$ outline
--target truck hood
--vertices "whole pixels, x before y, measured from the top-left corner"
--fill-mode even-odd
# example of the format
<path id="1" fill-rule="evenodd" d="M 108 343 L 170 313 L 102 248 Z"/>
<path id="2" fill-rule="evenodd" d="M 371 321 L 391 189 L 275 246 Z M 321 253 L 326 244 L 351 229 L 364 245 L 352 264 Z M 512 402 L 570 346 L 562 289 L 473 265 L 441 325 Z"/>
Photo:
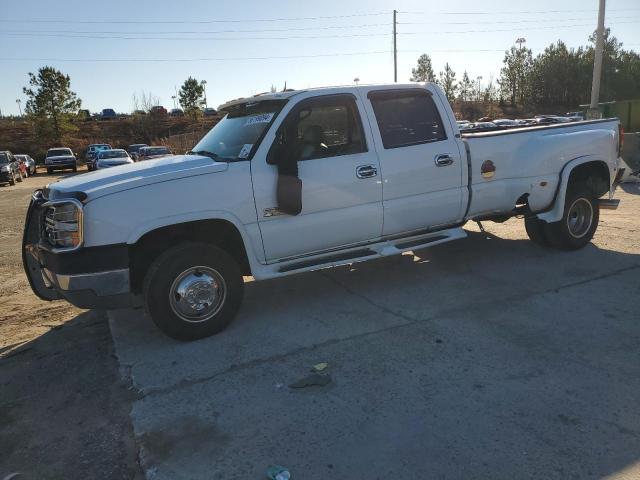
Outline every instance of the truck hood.
<path id="1" fill-rule="evenodd" d="M 195 155 L 176 155 L 142 162 L 118 166 L 106 169 L 70 177 L 47 186 L 49 200 L 72 196 L 76 196 L 80 191 L 86 195 L 86 201 L 121 191 L 191 176 L 215 173 L 224 171 L 228 168 L 228 164 L 224 162 L 217 162 L 207 157 Z"/>

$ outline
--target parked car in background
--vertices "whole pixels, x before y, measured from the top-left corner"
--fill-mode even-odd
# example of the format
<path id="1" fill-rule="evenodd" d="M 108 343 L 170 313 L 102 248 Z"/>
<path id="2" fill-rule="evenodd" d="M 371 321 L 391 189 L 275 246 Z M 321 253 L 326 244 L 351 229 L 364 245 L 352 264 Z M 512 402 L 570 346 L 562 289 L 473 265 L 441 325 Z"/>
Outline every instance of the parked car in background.
<path id="1" fill-rule="evenodd" d="M 472 124 L 470 121 L 466 120 L 457 120 L 456 122 L 461 130 L 470 128 Z"/>
<path id="2" fill-rule="evenodd" d="M 492 122 L 480 121 L 474 123 L 472 128 L 474 131 L 477 130 L 486 130 L 497 129 L 498 126 L 494 123 Z"/>
<path id="3" fill-rule="evenodd" d="M 567 117 L 571 118 L 578 117 L 582 120 L 585 120 L 585 116 L 584 112 L 580 111 L 576 111 L 574 112 L 568 112 L 564 115 Z"/>
<path id="4" fill-rule="evenodd" d="M 45 160 L 45 165 L 49 174 L 56 170 L 72 169 L 75 173 L 77 170 L 77 158 L 70 148 L 61 147 L 59 148 L 53 148 L 48 150 Z"/>
<path id="5" fill-rule="evenodd" d="M 546 124 L 567 123 L 571 121 L 571 120 L 565 117 L 553 115 L 539 115 L 535 117 L 536 119 L 536 123 L 542 125 Z"/>
<path id="6" fill-rule="evenodd" d="M 25 164 L 27 172 L 29 176 L 32 176 L 36 174 L 36 164 L 32 157 L 26 154 L 17 154 L 15 155 L 14 155 L 17 159 Z"/>
<path id="7" fill-rule="evenodd" d="M 163 146 L 148 146 L 140 149 L 138 153 L 137 161 L 149 160 L 163 157 L 173 155 L 173 153 L 169 147 Z"/>
<path id="8" fill-rule="evenodd" d="M 91 120 L 91 112 L 88 110 L 86 109 L 82 109 L 78 111 L 77 115 L 79 119 L 83 121 L 87 121 Z"/>
<path id="9" fill-rule="evenodd" d="M 129 155 L 126 150 L 122 149 L 113 149 L 109 150 L 105 150 L 98 152 L 96 160 L 96 169 L 102 169 L 127 164 L 133 164 L 134 162 Z"/>
<path id="10" fill-rule="evenodd" d="M 20 174 L 19 162 L 10 151 L 0 151 L 0 183 L 3 183 L 11 185 L 15 185 L 16 181 L 21 182 L 23 178 L 21 172 Z"/>
<path id="11" fill-rule="evenodd" d="M 218 115 L 218 113 L 216 109 L 212 108 L 208 107 L 210 108 L 206 108 L 203 110 L 203 114 L 205 117 L 216 116 Z"/>
<path id="12" fill-rule="evenodd" d="M 104 150 L 108 150 L 112 148 L 110 144 L 90 144 L 87 148 L 85 155 L 85 162 L 89 171 L 95 170 L 95 160 L 98 152 Z"/>
<path id="13" fill-rule="evenodd" d="M 496 119 L 491 122 L 498 126 L 503 127 L 511 127 L 519 125 L 517 124 L 519 123 L 515 120 L 511 119 Z"/>
<path id="14" fill-rule="evenodd" d="M 136 109 L 138 110 L 134 110 L 132 114 L 135 116 L 138 115 L 146 115 L 146 112 L 144 110 Z"/>
<path id="15" fill-rule="evenodd" d="M 108 108 L 107 109 L 103 109 L 100 115 L 100 119 L 103 120 L 109 120 L 116 119 L 117 117 L 115 110 Z"/>
<path id="16" fill-rule="evenodd" d="M 182 117 L 185 115 L 183 110 L 179 108 L 175 108 L 170 111 L 169 115 L 173 117 Z"/>
<path id="17" fill-rule="evenodd" d="M 166 108 L 162 106 L 153 106 L 150 111 L 150 114 L 155 115 L 162 116 L 166 116 L 168 112 Z"/>
<path id="18" fill-rule="evenodd" d="M 137 161 L 138 157 L 138 154 L 140 149 L 149 146 L 146 144 L 132 144 L 127 147 L 126 150 L 134 161 Z"/>

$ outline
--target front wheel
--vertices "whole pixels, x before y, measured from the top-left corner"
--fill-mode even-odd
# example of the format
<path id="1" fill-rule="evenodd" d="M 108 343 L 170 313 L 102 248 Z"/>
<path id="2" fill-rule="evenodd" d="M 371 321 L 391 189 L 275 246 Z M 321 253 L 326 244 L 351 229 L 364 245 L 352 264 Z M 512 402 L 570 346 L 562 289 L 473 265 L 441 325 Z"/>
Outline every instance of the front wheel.
<path id="1" fill-rule="evenodd" d="M 524 223 L 526 232 L 531 241 L 539 245 L 544 246 L 549 246 L 549 241 L 546 236 L 544 229 L 545 229 L 545 222 L 544 222 L 536 217 L 525 217 Z"/>
<path id="2" fill-rule="evenodd" d="M 155 260 L 146 274 L 143 288 L 146 311 L 155 323 L 166 335 L 179 340 L 193 340 L 211 336 L 225 329 L 235 316 L 242 301 L 244 284 L 240 268 L 234 259 L 222 249 L 206 243 L 189 242 L 181 244 L 166 251 Z"/>
<path id="3" fill-rule="evenodd" d="M 586 190 L 569 190 L 566 195 L 565 206 L 562 219 L 558 222 L 550 223 L 546 224 L 544 232 L 546 236 L 553 246 L 567 250 L 576 250 L 582 248 L 590 242 L 594 235 L 599 222 L 599 207 L 595 198 Z"/>

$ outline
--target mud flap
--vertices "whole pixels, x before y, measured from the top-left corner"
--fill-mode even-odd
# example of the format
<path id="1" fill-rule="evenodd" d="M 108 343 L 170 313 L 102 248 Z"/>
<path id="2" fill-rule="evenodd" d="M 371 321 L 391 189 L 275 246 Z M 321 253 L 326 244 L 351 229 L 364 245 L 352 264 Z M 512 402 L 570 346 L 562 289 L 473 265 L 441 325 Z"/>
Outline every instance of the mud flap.
<path id="1" fill-rule="evenodd" d="M 36 190 L 33 195 L 27 212 L 23 234 L 22 247 L 22 254 L 23 266 L 30 285 L 33 291 L 39 298 L 49 301 L 55 300 L 63 298 L 59 292 L 47 285 L 43 276 L 42 267 L 38 254 L 37 246 L 39 242 L 40 232 L 40 216 L 39 207 L 44 201 L 41 190 Z"/>

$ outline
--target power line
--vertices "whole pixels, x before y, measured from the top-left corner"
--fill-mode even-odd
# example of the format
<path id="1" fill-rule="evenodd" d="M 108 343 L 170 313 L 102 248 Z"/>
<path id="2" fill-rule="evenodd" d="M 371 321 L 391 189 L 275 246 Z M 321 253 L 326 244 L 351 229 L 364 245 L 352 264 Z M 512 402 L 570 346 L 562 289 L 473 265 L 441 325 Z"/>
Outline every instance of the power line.
<path id="1" fill-rule="evenodd" d="M 537 14 L 560 13 L 577 13 L 577 9 L 568 9 L 564 10 L 549 10 L 527 11 L 502 11 L 502 12 L 493 10 L 491 11 L 458 11 L 452 12 L 448 11 L 436 12 L 412 11 L 399 11 L 398 13 L 404 14 L 423 15 L 454 15 L 458 16 L 469 15 L 506 15 Z M 637 11 L 640 11 L 640 8 L 630 8 L 628 9 L 608 9 L 612 12 Z M 597 13 L 598 9 L 586 9 L 584 10 L 580 10 L 581 13 Z"/>
<path id="2" fill-rule="evenodd" d="M 291 28 L 261 29 L 231 29 L 210 31 L 204 30 L 196 31 L 192 30 L 152 31 L 139 31 L 131 32 L 114 30 L 106 31 L 99 31 L 93 30 L 85 31 L 65 30 L 64 33 L 73 34 L 119 34 L 134 35 L 155 34 L 160 35 L 183 34 L 212 34 L 235 33 L 258 33 L 281 32 L 297 31 L 320 30 L 329 30 L 351 28 L 363 28 L 384 26 L 388 28 L 389 22 L 381 23 L 354 25 L 347 26 L 343 25 L 320 26 Z M 60 33 L 60 30 L 7 30 L 6 33 Z"/>
<path id="3" fill-rule="evenodd" d="M 528 19 L 526 20 L 512 20 L 486 21 L 447 22 L 435 22 L 439 25 L 457 25 L 502 24 L 536 23 L 540 23 L 541 19 Z M 545 19 L 545 23 L 550 22 L 584 21 L 593 20 L 590 18 L 560 18 L 558 19 Z M 398 22 L 399 25 L 432 25 L 434 22 Z M 617 17 L 609 18 L 606 20 L 621 20 L 630 19 L 629 15 L 622 17 Z"/>
<path id="4" fill-rule="evenodd" d="M 346 18 L 367 17 L 372 16 L 389 15 L 389 12 L 375 12 L 373 13 L 367 13 L 324 16 L 301 17 L 261 18 L 263 19 L 235 19 L 193 20 L 164 20 L 160 21 L 150 20 L 73 20 L 65 19 L 61 20 L 49 19 L 0 19 L 0 22 L 9 23 L 36 23 L 75 24 L 79 23 L 90 24 L 201 24 L 224 23 L 241 23 L 264 22 L 293 21 L 307 21 Z"/>
<path id="5" fill-rule="evenodd" d="M 170 41 L 234 41 L 259 40 L 263 41 L 274 40 L 304 40 L 346 38 L 355 38 L 381 36 L 388 36 L 389 32 L 378 33 L 337 34 L 321 35 L 264 36 L 220 37 L 167 37 L 145 36 L 101 35 L 94 35 L 59 33 L 42 33 L 4 32 L 0 31 L 0 35 L 8 36 L 27 37 L 64 38 L 78 38 L 112 40 L 139 40 Z M 520 32 L 522 28 L 506 29 L 493 29 L 486 29 L 458 30 L 438 31 L 432 30 L 420 32 L 411 31 L 407 32 L 397 32 L 398 35 L 429 35 L 452 34 L 487 33 L 500 32 Z M 528 30 L 541 30 L 563 28 L 592 27 L 592 23 L 577 24 L 550 25 L 535 27 L 529 27 Z M 636 24 L 640 22 L 636 20 L 616 22 L 616 25 L 627 24 Z"/>
<path id="6" fill-rule="evenodd" d="M 398 34 L 407 35 L 420 35 L 443 34 L 478 33 L 508 32 L 522 32 L 521 27 L 516 29 L 499 29 L 452 31 L 442 31 L 412 32 L 401 32 Z M 565 28 L 586 27 L 593 27 L 592 22 L 587 24 L 559 25 L 533 27 L 527 28 L 530 30 L 539 30 Z M 616 25 L 625 24 L 638 24 L 638 21 L 631 21 L 627 22 L 617 22 Z"/>
<path id="7" fill-rule="evenodd" d="M 321 26 L 266 29 L 244 29 L 204 30 L 197 31 L 189 30 L 155 31 L 137 31 L 133 32 L 129 31 L 111 30 L 102 31 L 90 30 L 89 31 L 65 30 L 63 34 L 77 34 L 100 35 L 116 34 L 117 35 L 142 35 L 151 34 L 160 35 L 187 34 L 191 35 L 204 34 L 245 33 L 261 33 L 299 31 L 320 30 L 327 30 L 378 27 L 388 27 L 389 23 L 374 23 L 370 24 L 340 25 Z M 530 19 L 528 20 L 473 21 L 465 22 L 437 22 L 438 25 L 475 25 L 533 23 L 539 23 L 540 19 Z M 60 30 L 6 30 L 1 33 L 31 34 L 61 34 Z M 565 18 L 563 19 L 550 19 L 545 22 L 549 22 L 586 21 L 592 18 Z M 430 25 L 433 23 L 425 22 L 398 22 L 398 25 Z M 611 17 L 607 20 L 620 20 L 631 19 L 627 16 L 622 17 Z"/>
<path id="8" fill-rule="evenodd" d="M 376 33 L 356 34 L 334 35 L 298 36 L 274 37 L 255 37 L 251 36 L 235 37 L 137 37 L 115 36 L 81 35 L 53 34 L 41 34 L 37 33 L 29 34 L 0 32 L 0 35 L 38 37 L 61 38 L 83 38 L 94 39 L 117 40 L 154 40 L 177 41 L 230 41 L 253 40 L 283 40 L 316 39 L 345 38 L 370 37 L 375 36 L 386 36 L 390 33 Z"/>
<path id="9" fill-rule="evenodd" d="M 113 59 L 98 58 L 84 59 L 62 58 L 21 58 L 1 57 L 0 61 L 27 61 L 50 62 L 108 63 L 123 62 L 155 63 L 190 62 L 225 61 L 264 60 L 287 59 L 344 56 L 371 55 L 382 54 L 392 54 L 390 50 L 382 51 L 370 51 L 342 53 L 330 53 L 307 55 L 274 56 L 256 57 L 230 57 L 208 58 L 161 58 L 151 59 L 145 58 Z"/>

